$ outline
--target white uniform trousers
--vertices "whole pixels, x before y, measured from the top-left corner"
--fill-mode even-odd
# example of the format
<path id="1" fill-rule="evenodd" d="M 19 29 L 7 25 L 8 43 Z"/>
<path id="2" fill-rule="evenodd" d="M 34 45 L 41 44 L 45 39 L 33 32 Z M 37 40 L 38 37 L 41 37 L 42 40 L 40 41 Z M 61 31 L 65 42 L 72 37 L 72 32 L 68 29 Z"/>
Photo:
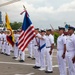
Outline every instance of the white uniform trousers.
<path id="1" fill-rule="evenodd" d="M 0 41 L 0 49 L 2 49 L 2 41 Z"/>
<path id="2" fill-rule="evenodd" d="M 75 62 L 73 65 L 72 58 L 74 57 L 75 51 L 69 51 L 69 53 L 68 51 L 66 55 L 68 64 L 69 75 L 75 75 Z"/>
<path id="3" fill-rule="evenodd" d="M 10 48 L 10 51 L 14 50 L 13 49 L 11 44 L 9 44 Z"/>
<path id="4" fill-rule="evenodd" d="M 2 45 L 2 53 L 5 53 L 6 51 L 6 43 L 5 41 Z"/>
<path id="5" fill-rule="evenodd" d="M 45 55 L 46 55 L 46 59 L 47 71 L 53 71 L 52 64 L 52 55 L 50 55 L 49 50 L 50 52 L 50 48 L 46 48 Z"/>
<path id="6" fill-rule="evenodd" d="M 40 60 L 41 68 L 45 68 L 46 70 L 45 59 L 45 52 L 46 48 L 42 48 L 44 49 L 41 49 L 40 56 Z"/>
<path id="7" fill-rule="evenodd" d="M 35 55 L 34 44 L 32 44 L 32 57 L 35 58 Z"/>
<path id="8" fill-rule="evenodd" d="M 18 57 L 19 53 L 18 47 L 15 45 L 14 46 L 14 57 Z"/>
<path id="9" fill-rule="evenodd" d="M 59 69 L 60 75 L 67 75 L 66 66 L 66 59 L 64 59 L 62 58 L 63 52 L 63 50 L 58 50 L 57 52 L 57 56 Z"/>
<path id="10" fill-rule="evenodd" d="M 31 42 L 28 46 L 29 56 L 32 57 L 32 44 Z"/>
<path id="11" fill-rule="evenodd" d="M 10 45 L 7 44 L 6 47 L 6 54 L 10 55 Z"/>
<path id="12" fill-rule="evenodd" d="M 21 58 L 22 61 L 23 59 L 25 62 L 25 51 L 21 52 L 23 51 L 19 50 L 19 56 L 17 56 Z"/>
<path id="13" fill-rule="evenodd" d="M 36 46 L 34 47 L 35 53 L 35 66 L 40 66 L 38 67 L 42 66 L 40 64 L 40 51 L 38 51 L 38 46 Z"/>

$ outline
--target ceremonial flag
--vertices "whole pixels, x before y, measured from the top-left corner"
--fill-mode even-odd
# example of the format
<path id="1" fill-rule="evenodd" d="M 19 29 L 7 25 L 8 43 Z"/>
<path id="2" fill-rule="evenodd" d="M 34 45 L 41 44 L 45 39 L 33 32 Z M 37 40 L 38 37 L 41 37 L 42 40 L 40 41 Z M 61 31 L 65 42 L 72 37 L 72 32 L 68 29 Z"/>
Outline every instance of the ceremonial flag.
<path id="1" fill-rule="evenodd" d="M 68 29 L 70 25 L 66 24 L 65 27 L 67 29 Z"/>
<path id="2" fill-rule="evenodd" d="M 14 45 L 14 35 L 12 29 L 10 25 L 10 23 L 7 13 L 6 14 L 5 19 L 6 23 L 6 27 L 9 33 L 6 37 L 7 37 L 7 39 L 8 43 L 12 45 L 13 47 Z"/>
<path id="3" fill-rule="evenodd" d="M 22 29 L 19 39 L 18 46 L 20 50 L 24 51 L 27 46 L 31 40 L 35 37 L 35 33 L 34 26 L 33 26 L 28 14 L 26 10 L 25 13 L 25 14 L 23 22 Z"/>

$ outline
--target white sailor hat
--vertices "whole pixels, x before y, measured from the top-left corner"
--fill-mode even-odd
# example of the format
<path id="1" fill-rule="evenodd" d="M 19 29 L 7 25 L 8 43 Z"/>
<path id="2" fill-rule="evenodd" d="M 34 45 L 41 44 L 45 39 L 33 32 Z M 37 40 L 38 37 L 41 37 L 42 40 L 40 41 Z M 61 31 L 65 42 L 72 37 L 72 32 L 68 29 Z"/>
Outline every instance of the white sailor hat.
<path id="1" fill-rule="evenodd" d="M 68 30 L 72 30 L 70 29 L 75 30 L 75 27 L 73 26 L 69 26 Z"/>
<path id="2" fill-rule="evenodd" d="M 41 29 L 40 33 L 41 32 L 45 32 L 45 29 Z"/>
<path id="3" fill-rule="evenodd" d="M 58 27 L 59 30 L 65 30 L 65 28 L 63 27 Z"/>

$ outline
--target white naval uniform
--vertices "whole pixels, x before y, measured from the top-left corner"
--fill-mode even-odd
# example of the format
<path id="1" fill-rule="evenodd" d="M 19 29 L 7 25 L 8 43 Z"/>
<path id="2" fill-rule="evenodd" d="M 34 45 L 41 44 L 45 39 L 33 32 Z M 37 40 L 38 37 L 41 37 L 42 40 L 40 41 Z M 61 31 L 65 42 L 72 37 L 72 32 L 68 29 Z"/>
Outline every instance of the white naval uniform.
<path id="1" fill-rule="evenodd" d="M 66 59 L 64 58 L 63 60 L 62 56 L 64 51 L 64 44 L 66 44 L 66 35 L 65 37 L 63 33 L 62 35 L 59 36 L 57 40 L 57 56 L 59 68 L 60 75 L 67 75 L 66 68 Z"/>
<path id="2" fill-rule="evenodd" d="M 20 60 L 24 60 L 25 62 L 25 51 L 23 51 L 19 50 L 19 57 L 18 55 L 19 59 Z"/>
<path id="3" fill-rule="evenodd" d="M 0 34 L 0 49 L 2 49 L 2 34 Z"/>
<path id="4" fill-rule="evenodd" d="M 6 48 L 7 50 L 6 45 L 6 36 L 3 32 L 2 37 L 2 53 L 6 53 Z"/>
<path id="5" fill-rule="evenodd" d="M 46 49 L 45 53 L 46 55 L 46 59 L 47 71 L 53 71 L 52 64 L 52 53 L 51 56 L 49 52 L 51 48 L 52 43 L 53 45 L 54 43 L 54 36 L 50 34 L 49 37 L 47 34 L 46 39 Z"/>
<path id="6" fill-rule="evenodd" d="M 14 48 L 14 57 L 16 57 L 17 58 L 19 54 L 19 50 L 17 45 L 18 43 L 18 38 L 19 38 L 18 34 L 14 34 L 15 41 Z M 16 43 L 17 43 L 17 44 L 16 45 Z"/>
<path id="7" fill-rule="evenodd" d="M 41 67 L 39 66 L 41 66 L 40 63 L 40 51 L 37 49 L 39 49 L 38 44 L 40 44 L 39 41 L 40 39 L 36 37 L 35 39 L 34 37 L 34 44 L 35 56 L 35 66 Z M 41 35 L 39 33 L 35 36 L 39 36 L 40 38 Z"/>
<path id="8" fill-rule="evenodd" d="M 9 44 L 10 48 L 10 51 L 13 51 L 13 48 L 11 44 Z"/>
<path id="9" fill-rule="evenodd" d="M 40 39 L 40 47 L 45 44 L 45 46 L 41 49 L 40 54 L 40 60 L 41 68 L 38 70 L 42 69 L 45 70 L 46 69 L 45 62 L 45 56 L 46 44 L 46 36 L 44 35 L 45 36 L 40 36 L 44 39 Z"/>
<path id="10" fill-rule="evenodd" d="M 6 42 L 5 47 L 6 45 L 6 52 L 4 52 L 8 55 L 12 54 L 11 53 L 10 50 L 11 52 L 10 45 L 7 40 L 6 37 L 7 36 L 9 35 L 5 35 Z"/>
<path id="11" fill-rule="evenodd" d="M 32 41 L 32 58 L 35 58 L 35 54 L 34 45 L 34 38 Z"/>
<path id="12" fill-rule="evenodd" d="M 73 65 L 72 59 L 75 55 L 75 35 L 73 34 L 67 38 L 67 44 L 66 42 L 67 51 L 67 55 L 66 53 L 68 65 L 69 75 L 75 75 L 75 62 Z"/>
<path id="13" fill-rule="evenodd" d="M 30 43 L 28 45 L 29 56 L 32 58 L 32 48 L 33 50 L 32 45 L 32 41 L 30 41 Z"/>

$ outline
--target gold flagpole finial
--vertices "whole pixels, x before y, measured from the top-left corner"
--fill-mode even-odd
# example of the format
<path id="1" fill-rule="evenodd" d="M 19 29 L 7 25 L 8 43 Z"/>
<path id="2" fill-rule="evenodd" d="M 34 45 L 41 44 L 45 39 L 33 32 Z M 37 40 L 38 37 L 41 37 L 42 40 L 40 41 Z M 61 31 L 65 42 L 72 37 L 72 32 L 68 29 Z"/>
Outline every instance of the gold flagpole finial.
<path id="1" fill-rule="evenodd" d="M 26 10 L 26 7 L 23 5 L 24 10 Z"/>

